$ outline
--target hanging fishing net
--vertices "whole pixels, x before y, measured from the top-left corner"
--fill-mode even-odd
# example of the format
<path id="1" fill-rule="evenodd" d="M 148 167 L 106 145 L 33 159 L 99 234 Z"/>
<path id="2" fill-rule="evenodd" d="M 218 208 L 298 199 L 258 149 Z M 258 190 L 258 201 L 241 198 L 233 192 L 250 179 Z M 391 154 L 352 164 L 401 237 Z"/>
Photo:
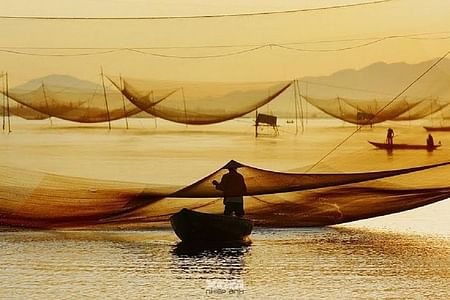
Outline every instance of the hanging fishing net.
<path id="1" fill-rule="evenodd" d="M 125 78 L 110 78 L 111 82 L 136 106 L 152 115 L 178 123 L 189 124 L 210 124 L 217 123 L 243 116 L 248 113 L 270 102 L 291 86 L 292 82 L 235 83 L 191 82 L 186 82 L 151 80 L 140 80 Z"/>
<path id="2" fill-rule="evenodd" d="M 383 122 L 389 120 L 393 120 L 399 116 L 419 105 L 420 101 L 408 101 L 404 99 L 399 99 L 391 103 L 386 100 L 374 100 L 351 99 L 338 97 L 330 99 L 320 99 L 307 96 L 302 96 L 306 101 L 326 113 L 334 117 L 354 124 L 365 125 L 369 125 Z"/>
<path id="3" fill-rule="evenodd" d="M 364 183 L 325 188 L 311 191 L 277 194 L 270 197 L 266 195 L 251 197 L 245 201 L 248 206 L 246 216 L 260 226 L 294 227 L 313 226 L 321 226 L 337 224 L 400 212 L 450 198 L 450 187 L 428 188 L 406 188 L 399 186 L 386 186 L 381 182 L 374 181 L 369 184 Z"/>
<path id="4" fill-rule="evenodd" d="M 9 109 L 8 106 L 4 104 L 1 108 L 2 111 L 4 116 L 7 116 L 9 110 L 9 114 L 12 115 L 20 117 L 27 120 L 41 120 L 49 118 L 49 116 L 45 114 L 39 112 L 24 105 L 18 103 L 14 101 L 10 101 Z"/>
<path id="5" fill-rule="evenodd" d="M 327 225 L 405 210 L 444 199 L 450 195 L 448 184 L 426 189 L 380 187 L 370 183 L 382 178 L 408 176 L 408 174 L 417 174 L 416 181 L 420 182 L 434 170 L 448 171 L 448 163 L 385 171 L 354 173 L 287 173 L 264 170 L 234 162 L 230 163 L 217 171 L 186 187 L 154 185 L 87 179 L 27 171 L 9 167 L 1 167 L 0 198 L 0 223 L 4 225 L 53 228 L 60 227 L 80 227 L 117 224 L 125 226 L 135 223 L 147 224 L 157 222 L 167 222 L 169 217 L 183 207 L 202 209 L 207 212 L 221 213 L 223 192 L 215 188 L 211 181 L 220 179 L 228 170 L 229 164 L 234 164 L 243 176 L 247 187 L 245 204 L 247 215 L 257 220 L 258 224 L 276 226 L 290 226 Z M 345 217 L 331 218 L 326 216 L 337 214 L 337 206 Z M 360 182 L 369 184 L 365 186 L 351 186 Z M 361 193 L 348 194 L 349 191 L 360 191 Z M 406 180 L 411 183 L 411 177 Z M 308 190 L 320 189 L 314 192 Z"/>
<path id="6" fill-rule="evenodd" d="M 430 115 L 440 111 L 449 105 L 449 103 L 438 99 L 425 99 L 404 113 L 394 118 L 394 120 L 400 121 L 403 120 L 415 120 L 422 119 Z"/>
<path id="7" fill-rule="evenodd" d="M 320 226 L 336 224 L 403 211 L 450 198 L 450 189 L 444 175 L 449 171 L 448 165 L 420 171 L 416 169 L 407 169 L 399 170 L 403 175 L 379 179 L 305 190 L 270 194 L 251 195 L 244 197 L 246 217 L 252 219 L 256 226 L 291 227 L 300 226 Z M 137 210 L 109 220 L 112 223 L 143 222 L 164 224 L 168 217 L 185 207 L 208 213 L 223 214 L 223 206 L 221 198 L 206 198 L 202 200 L 193 198 L 173 198 L 175 197 L 190 196 L 194 193 L 210 191 L 210 197 L 214 193 L 211 189 L 212 185 L 210 180 L 218 179 L 228 171 L 220 170 L 207 177 L 169 196 L 162 201 L 158 201 Z M 280 185 L 288 181 L 280 178 L 288 174 L 260 170 L 245 165 L 237 169 L 244 177 L 250 194 L 256 183 L 260 186 L 264 184 L 267 178 L 278 181 L 275 190 L 280 191 Z M 316 174 L 311 176 L 316 180 L 323 175 L 329 179 L 333 176 L 348 182 L 356 179 L 361 174 Z M 289 174 L 298 180 L 307 178 L 306 174 Z M 306 188 L 307 183 L 303 187 L 293 184 L 300 189 Z M 332 184 L 329 180 L 324 184 Z M 291 188 L 284 186 L 285 190 Z M 268 184 L 271 188 L 275 187 Z"/>
<path id="8" fill-rule="evenodd" d="M 438 65 L 432 66 L 436 61 L 429 61 L 418 64 L 395 63 L 391 64 L 376 63 L 359 70 L 343 70 L 327 76 L 319 77 L 306 77 L 301 82 L 301 93 L 306 101 L 329 115 L 351 123 L 364 125 L 378 123 L 390 120 L 418 120 L 440 111 L 447 106 L 450 100 L 450 91 L 448 82 L 450 81 L 450 59 L 444 59 Z M 352 107 L 346 106 L 344 102 Z"/>
<path id="9" fill-rule="evenodd" d="M 13 89 L 8 92 L 9 97 L 22 105 L 32 109 L 44 115 L 55 117 L 66 120 L 84 123 L 106 122 L 132 116 L 142 111 L 124 98 L 119 92 L 112 90 L 108 90 L 104 92 L 101 86 L 94 88 L 82 88 L 44 84 L 31 90 L 17 89 Z"/>
<path id="10" fill-rule="evenodd" d="M 97 223 L 109 216 L 135 209 L 143 204 L 139 200 L 139 194 L 145 191 L 150 185 L 124 183 L 111 181 L 91 180 L 81 178 L 62 176 L 39 172 L 7 167 L 0 167 L 2 181 L 0 185 L 0 193 L 1 203 L 0 218 L 3 225 L 34 227 L 77 226 Z M 158 187 L 153 194 L 146 193 L 145 205 L 152 202 L 152 196 L 159 200 L 159 193 L 167 194 L 172 191 L 165 192 L 164 187 Z"/>
<path id="11" fill-rule="evenodd" d="M 448 105 L 441 110 L 431 116 L 431 119 L 439 121 L 440 120 L 450 120 L 450 105 Z"/>

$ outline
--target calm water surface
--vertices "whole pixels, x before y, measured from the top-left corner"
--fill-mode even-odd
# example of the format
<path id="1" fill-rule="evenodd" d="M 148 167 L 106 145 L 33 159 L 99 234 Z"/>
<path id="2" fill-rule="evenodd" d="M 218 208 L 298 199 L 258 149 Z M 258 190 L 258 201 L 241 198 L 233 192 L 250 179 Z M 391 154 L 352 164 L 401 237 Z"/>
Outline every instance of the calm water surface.
<path id="1" fill-rule="evenodd" d="M 336 299 L 354 298 L 361 299 L 407 299 L 411 298 L 448 299 L 450 295 L 450 241 L 449 236 L 402 233 L 364 227 L 343 227 L 284 229 L 256 229 L 253 234 L 253 243 L 250 247 L 215 249 L 188 249 L 181 247 L 171 230 L 132 231 L 15 231 L 3 230 L 0 234 L 1 264 L 0 279 L 2 283 L 0 293 L 1 299 L 91 299 L 95 298 L 120 299 L 169 299 L 189 297 L 202 298 L 230 298 L 239 297 L 256 299 L 269 298 Z"/>

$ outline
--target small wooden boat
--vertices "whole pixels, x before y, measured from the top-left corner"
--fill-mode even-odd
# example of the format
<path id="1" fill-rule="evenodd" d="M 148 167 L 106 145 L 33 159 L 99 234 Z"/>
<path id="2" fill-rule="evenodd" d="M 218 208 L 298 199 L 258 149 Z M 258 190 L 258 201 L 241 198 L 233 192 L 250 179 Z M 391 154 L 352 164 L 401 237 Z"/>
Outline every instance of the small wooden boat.
<path id="1" fill-rule="evenodd" d="M 204 213 L 198 212 L 183 208 L 183 209 L 169 218 L 173 229 L 178 237 L 185 243 L 192 244 L 210 244 L 233 245 L 245 245 L 251 243 L 249 236 L 253 228 L 253 221 L 247 219 L 230 216 L 218 215 Z"/>
<path id="2" fill-rule="evenodd" d="M 450 126 L 433 127 L 430 127 L 424 126 L 424 129 L 427 131 L 450 131 Z"/>
<path id="3" fill-rule="evenodd" d="M 441 146 L 441 144 L 429 145 L 406 144 L 391 144 L 368 141 L 369 143 L 378 148 L 382 149 L 391 150 L 396 149 L 415 150 L 419 150 L 421 149 L 431 151 Z"/>

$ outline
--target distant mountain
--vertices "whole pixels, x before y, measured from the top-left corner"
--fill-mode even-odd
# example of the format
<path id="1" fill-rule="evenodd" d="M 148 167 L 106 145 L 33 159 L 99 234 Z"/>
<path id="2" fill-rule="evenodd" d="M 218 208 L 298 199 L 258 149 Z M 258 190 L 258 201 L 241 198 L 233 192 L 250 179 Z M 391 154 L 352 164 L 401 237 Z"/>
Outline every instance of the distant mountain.
<path id="1" fill-rule="evenodd" d="M 90 81 L 82 80 L 72 76 L 68 75 L 52 74 L 47 76 L 34 79 L 23 84 L 18 86 L 14 87 L 14 89 L 25 90 L 33 90 L 39 88 L 42 84 L 55 86 L 62 87 L 70 87 L 82 89 L 88 89 L 90 90 L 95 89 L 102 88 L 101 83 L 95 83 Z"/>
<path id="2" fill-rule="evenodd" d="M 431 60 L 415 64 L 399 63 L 388 63 L 378 62 L 370 65 L 359 70 L 342 70 L 328 76 L 314 77 L 306 77 L 302 78 L 302 91 L 308 90 L 309 95 L 315 97 L 345 97 L 369 99 L 372 98 L 384 98 L 389 99 L 393 96 L 399 93 L 415 80 L 437 60 Z M 414 97 L 438 97 L 444 99 L 450 100 L 450 59 L 444 59 L 435 67 L 405 92 L 403 96 Z"/>

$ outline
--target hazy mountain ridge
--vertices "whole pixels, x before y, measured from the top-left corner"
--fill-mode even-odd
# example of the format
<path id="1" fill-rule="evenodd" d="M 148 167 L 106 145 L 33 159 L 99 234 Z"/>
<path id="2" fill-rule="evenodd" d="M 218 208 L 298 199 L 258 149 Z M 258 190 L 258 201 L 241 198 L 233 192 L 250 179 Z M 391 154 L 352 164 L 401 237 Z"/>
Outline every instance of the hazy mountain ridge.
<path id="1" fill-rule="evenodd" d="M 303 89 L 308 81 L 309 85 L 308 88 L 310 92 L 317 90 L 313 85 L 323 85 L 319 90 L 324 90 L 327 85 L 333 85 L 337 87 L 327 87 L 333 90 L 332 93 L 336 93 L 340 89 L 342 94 L 346 94 L 345 90 L 350 89 L 357 89 L 370 91 L 381 95 L 385 94 L 398 92 L 409 84 L 433 64 L 437 60 L 430 60 L 414 64 L 410 64 L 402 62 L 393 63 L 377 62 L 360 69 L 345 69 L 337 71 L 327 76 L 307 76 L 300 79 Z M 43 83 L 67 87 L 71 87 L 91 89 L 101 87 L 100 77 L 98 83 L 80 79 L 69 75 L 61 74 L 52 74 L 47 76 L 34 79 L 16 87 L 19 89 L 29 89 L 38 88 Z M 431 82 L 439 82 L 444 81 L 448 86 L 450 83 L 450 59 L 444 59 L 415 85 L 419 86 Z"/>
<path id="2" fill-rule="evenodd" d="M 378 62 L 367 66 L 358 70 L 348 69 L 338 71 L 328 76 L 310 77 L 305 77 L 301 79 L 304 82 L 309 82 L 309 84 L 304 83 L 302 87 L 308 86 L 308 94 L 314 97 L 322 97 L 326 98 L 331 97 L 370 98 L 388 98 L 398 94 L 428 69 L 436 60 L 430 60 L 415 64 L 408 64 L 403 62 L 395 63 L 390 63 Z M 450 59 L 444 59 L 435 67 L 410 88 L 405 94 L 406 96 L 419 97 L 438 97 L 450 99 Z"/>
<path id="3" fill-rule="evenodd" d="M 88 90 L 100 88 L 103 86 L 100 84 L 96 83 L 86 80 L 79 79 L 70 75 L 60 74 L 51 74 L 46 76 L 34 79 L 25 83 L 15 87 L 14 89 L 23 90 L 33 90 L 39 88 L 42 84 L 46 85 L 50 85 L 64 87 L 69 87 L 83 89 L 88 89 Z"/>

